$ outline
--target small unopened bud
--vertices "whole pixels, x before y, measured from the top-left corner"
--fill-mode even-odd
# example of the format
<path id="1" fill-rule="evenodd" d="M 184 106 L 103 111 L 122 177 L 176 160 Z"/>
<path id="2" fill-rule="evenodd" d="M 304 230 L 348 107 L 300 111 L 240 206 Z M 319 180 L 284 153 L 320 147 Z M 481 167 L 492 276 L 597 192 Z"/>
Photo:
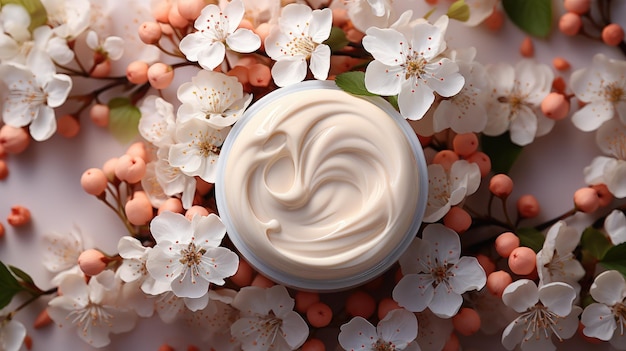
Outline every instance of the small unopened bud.
<path id="1" fill-rule="evenodd" d="M 82 252 L 79 256 L 78 260 L 78 264 L 80 268 L 86 275 L 90 276 L 94 276 L 99 274 L 107 267 L 106 259 L 105 255 L 101 252 L 95 249 L 89 249 Z"/>
<path id="2" fill-rule="evenodd" d="M 11 126 L 6 124 L 0 128 L 0 144 L 5 152 L 11 154 L 18 154 L 22 152 L 27 148 L 30 143 L 30 136 L 27 131 L 22 128 Z"/>
<path id="3" fill-rule="evenodd" d="M 80 124 L 77 118 L 72 115 L 67 114 L 60 117 L 57 121 L 57 133 L 66 138 L 73 138 L 79 133 L 80 129 Z"/>
<path id="4" fill-rule="evenodd" d="M 195 21 L 199 16 L 202 10 L 206 5 L 205 0 L 178 0 L 178 11 L 182 17 L 189 21 Z"/>
<path id="5" fill-rule="evenodd" d="M 559 120 L 563 119 L 567 116 L 569 112 L 570 104 L 563 94 L 552 92 L 547 95 L 542 101 L 541 106 L 541 110 L 544 115 L 550 119 Z"/>
<path id="6" fill-rule="evenodd" d="M 96 196 L 101 195 L 105 190 L 107 186 L 108 182 L 107 178 L 105 174 L 101 169 L 95 168 L 90 168 L 83 173 L 81 177 L 81 185 L 85 191 L 89 194 Z"/>
<path id="7" fill-rule="evenodd" d="M 130 223 L 134 225 L 144 225 L 149 223 L 154 216 L 153 208 L 147 195 L 142 191 L 136 191 L 133 196 L 126 204 L 124 209 L 127 217 Z"/>
<path id="8" fill-rule="evenodd" d="M 504 174 L 495 174 L 490 180 L 489 185 L 489 189 L 492 194 L 497 197 L 504 199 L 508 197 L 511 193 L 513 189 L 513 181 L 508 175 Z"/>
<path id="9" fill-rule="evenodd" d="M 134 84 L 145 84 L 148 80 L 148 74 L 147 74 L 149 66 L 147 62 L 141 61 L 132 61 L 127 67 L 126 72 L 126 76 L 129 81 Z"/>
<path id="10" fill-rule="evenodd" d="M 569 12 L 562 15 L 559 21 L 558 26 L 560 31 L 564 34 L 569 36 L 573 36 L 579 33 L 579 32 L 582 27 L 582 20 L 580 15 L 570 12 Z"/>
<path id="11" fill-rule="evenodd" d="M 623 41 L 625 34 L 623 28 L 619 24 L 613 23 L 604 27 L 601 34 L 602 39 L 605 44 L 611 46 L 615 46 L 619 45 Z"/>
<path id="12" fill-rule="evenodd" d="M 142 158 L 125 154 L 118 159 L 115 170 L 115 174 L 118 179 L 125 181 L 131 184 L 138 183 L 143 178 L 146 173 L 146 163 Z"/>
<path id="13" fill-rule="evenodd" d="M 591 213 L 596 211 L 600 206 L 600 200 L 597 192 L 594 188 L 588 187 L 584 187 L 575 191 L 573 199 L 575 206 L 577 210 L 586 213 Z"/>
<path id="14" fill-rule="evenodd" d="M 95 104 L 90 108 L 89 115 L 91 120 L 96 126 L 103 127 L 107 127 L 109 123 L 110 115 L 110 109 L 108 105 L 102 104 Z"/>
<path id="15" fill-rule="evenodd" d="M 156 89 L 164 89 L 168 87 L 171 83 L 174 77 L 174 71 L 172 67 L 164 63 L 159 62 L 152 65 L 148 68 L 147 74 L 148 80 L 151 86 Z"/>
<path id="16" fill-rule="evenodd" d="M 31 214 L 29 210 L 23 206 L 17 205 L 11 207 L 11 211 L 7 218 L 7 222 L 12 226 L 16 227 L 25 225 L 29 223 L 31 219 Z"/>
<path id="17" fill-rule="evenodd" d="M 158 43 L 161 38 L 162 34 L 161 26 L 157 23 L 148 21 L 141 24 L 138 30 L 138 34 L 142 42 L 149 45 Z"/>
<path id="18" fill-rule="evenodd" d="M 518 199 L 517 204 L 518 213 L 525 218 L 531 218 L 535 217 L 539 214 L 540 210 L 539 204 L 536 198 L 532 195 L 523 195 Z"/>

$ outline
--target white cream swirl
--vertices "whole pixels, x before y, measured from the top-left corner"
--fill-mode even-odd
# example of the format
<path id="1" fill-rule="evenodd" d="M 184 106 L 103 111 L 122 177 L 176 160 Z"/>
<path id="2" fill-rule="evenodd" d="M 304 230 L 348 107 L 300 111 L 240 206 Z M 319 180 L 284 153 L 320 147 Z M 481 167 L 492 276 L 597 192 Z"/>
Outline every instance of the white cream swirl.
<path id="1" fill-rule="evenodd" d="M 279 271 L 309 279 L 340 279 L 362 273 L 377 265 L 392 253 L 406 236 L 415 216 L 417 205 L 419 177 L 416 155 L 397 121 L 371 102 L 336 89 L 311 89 L 292 93 L 272 101 L 246 120 L 229 151 L 224 171 L 223 188 L 229 219 L 240 238 L 257 258 Z"/>

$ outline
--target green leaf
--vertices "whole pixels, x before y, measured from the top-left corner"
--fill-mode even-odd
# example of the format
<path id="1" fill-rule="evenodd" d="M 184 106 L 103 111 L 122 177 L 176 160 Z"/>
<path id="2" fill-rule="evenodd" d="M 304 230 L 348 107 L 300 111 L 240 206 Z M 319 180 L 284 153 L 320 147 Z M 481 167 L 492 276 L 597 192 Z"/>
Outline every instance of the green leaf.
<path id="1" fill-rule="evenodd" d="M 365 86 L 364 80 L 365 76 L 364 72 L 358 71 L 352 71 L 343 73 L 337 76 L 335 80 L 336 85 L 346 92 L 356 95 L 374 96 L 377 95 L 368 91 Z"/>
<path id="2" fill-rule="evenodd" d="M 510 135 L 508 132 L 496 137 L 482 135 L 481 138 L 482 151 L 486 153 L 490 157 L 491 161 L 492 171 L 495 173 L 508 173 L 517 158 L 523 149 L 522 147 L 513 143 L 510 139 Z"/>
<path id="3" fill-rule="evenodd" d="M 505 12 L 512 22 L 525 32 L 530 35 L 538 37 L 546 37 L 550 33 L 552 26 L 552 0 L 502 0 L 502 4 Z"/>
<path id="4" fill-rule="evenodd" d="M 34 285 L 34 281 L 31 276 L 22 270 L 14 266 L 10 265 L 8 265 L 9 270 L 13 273 L 13 275 L 24 282 L 29 284 Z"/>
<path id="5" fill-rule="evenodd" d="M 138 125 L 141 114 L 140 110 L 135 106 L 131 102 L 128 98 L 115 98 L 110 100 L 108 104 L 110 112 L 109 130 L 116 139 L 122 143 L 127 143 L 137 136 L 138 132 Z"/>
<path id="6" fill-rule="evenodd" d="M 600 262 L 605 268 L 619 271 L 622 275 L 626 276 L 626 243 L 623 243 L 612 247 L 606 252 L 604 256 Z"/>
<path id="7" fill-rule="evenodd" d="M 329 46 L 332 52 L 336 52 L 341 50 L 346 47 L 349 43 L 349 41 L 346 37 L 345 32 L 341 28 L 332 26 L 334 27 L 331 28 L 330 37 L 323 43 Z"/>
<path id="8" fill-rule="evenodd" d="M 34 29 L 47 23 L 47 14 L 45 8 L 42 4 L 40 0 L 0 0 L 0 5 L 15 4 L 20 5 L 26 9 L 30 16 L 31 20 L 30 24 L 29 29 L 32 32 Z"/>
<path id="9" fill-rule="evenodd" d="M 16 294 L 24 290 L 24 289 L 17 279 L 10 271 L 6 265 L 0 261 L 0 309 L 1 309 L 8 305 Z"/>
<path id="10" fill-rule="evenodd" d="M 592 227 L 588 227 L 583 231 L 581 239 L 581 243 L 582 249 L 587 250 L 595 259 L 600 260 L 604 257 L 607 252 L 612 246 L 612 245 L 608 238 L 599 230 Z"/>
<path id="11" fill-rule="evenodd" d="M 527 227 L 523 227 L 518 229 L 517 229 L 515 233 L 519 237 L 520 241 L 520 245 L 528 247 L 532 249 L 536 252 L 540 251 L 542 249 L 545 238 L 543 234 L 535 228 Z"/>
<path id="12" fill-rule="evenodd" d="M 449 7 L 447 12 L 447 16 L 451 19 L 457 20 L 463 22 L 467 21 L 470 16 L 470 7 L 466 4 L 464 0 L 458 0 L 453 3 Z"/>

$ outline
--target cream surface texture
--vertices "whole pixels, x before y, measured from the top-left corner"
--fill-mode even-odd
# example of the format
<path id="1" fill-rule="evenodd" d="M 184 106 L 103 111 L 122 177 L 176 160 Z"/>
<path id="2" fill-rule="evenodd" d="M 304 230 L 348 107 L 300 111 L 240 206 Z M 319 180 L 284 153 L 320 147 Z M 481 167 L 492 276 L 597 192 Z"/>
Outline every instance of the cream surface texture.
<path id="1" fill-rule="evenodd" d="M 311 89 L 288 94 L 270 102 L 247 120 L 229 151 L 223 180 L 224 192 L 229 216 L 240 238 L 260 261 L 287 274 L 313 279 L 339 279 L 362 273 L 379 264 L 395 250 L 411 226 L 417 206 L 419 172 L 413 149 L 396 121 L 372 102 L 335 89 Z"/>

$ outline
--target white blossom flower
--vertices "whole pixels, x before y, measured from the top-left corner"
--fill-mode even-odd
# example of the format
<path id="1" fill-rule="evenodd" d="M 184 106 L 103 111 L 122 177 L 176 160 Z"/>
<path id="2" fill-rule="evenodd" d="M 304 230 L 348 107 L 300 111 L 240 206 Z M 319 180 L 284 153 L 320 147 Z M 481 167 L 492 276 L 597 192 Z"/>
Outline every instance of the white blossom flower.
<path id="1" fill-rule="evenodd" d="M 154 295 L 158 295 L 170 290 L 170 284 L 154 279 L 148 272 L 146 265 L 146 261 L 151 248 L 143 246 L 138 239 L 128 236 L 122 236 L 118 242 L 118 253 L 123 259 L 122 263 L 118 269 L 117 272 L 121 280 L 127 283 L 135 282 L 139 283 L 142 291 L 147 294 Z"/>
<path id="2" fill-rule="evenodd" d="M 268 36 L 265 40 L 265 48 L 267 53 L 275 62 L 271 70 L 274 81 L 278 86 L 285 86 L 300 82 L 307 76 L 307 60 L 311 62 L 309 68 L 315 79 L 326 80 L 330 67 L 330 58 L 331 52 L 330 47 L 322 43 L 329 38 L 332 25 L 332 11 L 328 8 L 321 10 L 313 10 L 308 6 L 301 4 L 289 4 L 283 8 L 277 25 L 273 26 Z"/>
<path id="3" fill-rule="evenodd" d="M 18 351 L 21 347 L 26 336 L 26 329 L 22 323 L 13 319 L 9 320 L 5 319 L 0 315 L 0 350 L 5 351 Z"/>
<path id="4" fill-rule="evenodd" d="M 16 4 L 4 4 L 0 10 L 0 59 L 6 60 L 15 57 L 20 52 L 20 43 L 30 39 L 30 35 L 29 28 L 31 20 L 29 15 L 24 7 Z"/>
<path id="5" fill-rule="evenodd" d="M 607 216 L 604 222 L 604 228 L 607 234 L 608 234 L 613 245 L 618 245 L 626 242 L 626 216 L 621 210 L 615 209 Z"/>
<path id="6" fill-rule="evenodd" d="M 418 323 L 418 334 L 416 340 L 421 350 L 422 351 L 441 351 L 449 338 L 453 330 L 452 320 L 449 318 L 442 318 L 436 315 L 428 309 L 426 309 L 421 312 L 415 313 Z"/>
<path id="7" fill-rule="evenodd" d="M 186 310 L 185 308 L 184 299 L 176 296 L 171 290 L 160 295 L 156 298 L 155 305 L 155 309 L 159 317 L 163 322 L 167 324 L 171 324 L 179 320 L 183 317 Z"/>
<path id="8" fill-rule="evenodd" d="M 142 282 L 139 280 L 134 281 L 122 284 L 120 289 L 118 302 L 119 300 L 120 307 L 130 310 L 133 310 L 139 317 L 146 318 L 154 316 L 156 296 L 147 294 L 141 289 Z"/>
<path id="9" fill-rule="evenodd" d="M 49 302 L 47 311 L 53 321 L 59 326 L 76 325 L 79 338 L 95 347 L 103 347 L 110 343 L 110 333 L 116 334 L 129 331 L 134 328 L 137 316 L 133 311 L 120 308 L 116 301 L 119 291 L 120 285 L 114 278 L 114 272 L 107 270 L 91 278 L 87 284 L 83 275 L 69 275 L 61 283 L 59 288 L 64 294 L 54 298 Z"/>
<path id="10" fill-rule="evenodd" d="M 502 336 L 502 345 L 509 350 L 513 350 L 519 343 L 522 351 L 533 350 L 557 350 L 552 341 L 553 333 L 559 341 L 571 338 L 576 333 L 579 322 L 578 317 L 583 310 L 579 307 L 572 304 L 577 295 L 574 289 L 566 283 L 558 282 L 549 283 L 538 288 L 533 281 L 526 279 L 520 279 L 508 285 L 503 292 L 502 299 L 505 304 L 521 314 L 504 329 Z"/>
<path id="11" fill-rule="evenodd" d="M 166 201 L 171 197 L 165 193 L 157 178 L 156 169 L 156 161 L 152 160 L 146 164 L 146 172 L 144 176 L 141 180 L 141 185 L 143 190 L 146 194 L 150 202 L 154 208 L 158 208 Z M 168 160 L 164 161 L 169 165 Z"/>
<path id="12" fill-rule="evenodd" d="M 169 196 L 176 196 L 181 195 L 181 200 L 183 208 L 188 209 L 193 205 L 193 202 L 196 191 L 196 186 L 197 182 L 194 176 L 183 173 L 179 167 L 172 166 L 169 161 L 169 147 L 162 147 L 157 152 L 157 159 L 154 163 L 155 171 L 155 178 L 164 193 Z"/>
<path id="13" fill-rule="evenodd" d="M 46 11 L 48 23 L 51 24 L 56 35 L 61 38 L 68 40 L 72 40 L 76 38 L 88 28 L 90 23 L 91 5 L 88 0 L 40 0 Z"/>
<path id="14" fill-rule="evenodd" d="M 82 236 L 79 228 L 75 226 L 68 232 L 58 232 L 54 231 L 44 233 L 42 238 L 43 244 L 46 248 L 42 255 L 42 263 L 47 270 L 53 273 L 58 273 L 69 269 L 77 265 L 78 258 L 84 249 Z"/>
<path id="15" fill-rule="evenodd" d="M 232 305 L 240 311 L 240 318 L 231 325 L 231 333 L 233 337 L 239 340 L 244 351 L 291 350 L 295 350 L 305 342 L 309 333 L 309 327 L 300 315 L 293 310 L 295 303 L 294 299 L 290 297 L 286 288 L 281 285 L 276 285 L 269 288 L 263 288 L 252 286 L 242 288 L 233 300 Z"/>
<path id="16" fill-rule="evenodd" d="M 453 163 L 449 171 L 446 171 L 442 165 L 438 164 L 433 164 L 429 165 L 427 171 L 429 179 L 429 186 L 427 206 L 424 217 L 424 222 L 435 222 L 442 218 L 449 211 L 451 207 L 460 203 L 465 197 L 474 193 L 479 187 L 481 178 L 478 166 L 474 163 L 470 163 L 465 160 L 458 160 Z"/>
<path id="17" fill-rule="evenodd" d="M 268 24 L 276 22 L 280 14 L 281 3 L 271 0 L 243 0 L 245 11 L 244 18 L 249 21 L 256 29 L 261 24 L 266 23 Z"/>
<path id="18" fill-rule="evenodd" d="M 228 76 L 222 73 L 212 71 L 202 70 L 188 82 L 181 85 L 177 91 L 177 97 L 182 103 L 177 112 L 177 122 L 185 122 L 193 118 L 204 121 L 210 126 L 216 129 L 223 128 L 232 125 L 238 120 L 252 100 L 252 95 L 248 94 L 244 94 L 242 84 L 234 77 Z"/>
<path id="19" fill-rule="evenodd" d="M 364 33 L 368 28 L 373 27 L 384 28 L 389 26 L 390 22 L 394 17 L 395 13 L 392 0 L 355 0 L 347 2 L 347 13 L 355 28 Z"/>
<path id="20" fill-rule="evenodd" d="M 141 115 L 138 126 L 138 130 L 142 137 L 152 144 L 158 147 L 168 146 L 174 143 L 174 139 L 176 120 L 173 110 L 174 106 L 162 98 L 155 95 L 150 95 L 143 100 L 140 106 Z"/>
<path id="21" fill-rule="evenodd" d="M 484 66 L 478 62 L 474 60 L 476 53 L 476 49 L 472 47 L 465 50 L 453 50 L 450 54 L 450 58 L 459 65 L 459 72 L 465 79 L 465 84 L 460 92 L 448 99 L 441 100 L 434 113 L 433 126 L 434 132 L 440 132 L 447 128 L 459 134 L 472 132 L 479 133 L 483 131 L 487 123 L 487 117 L 485 107 L 488 94 L 489 85 L 486 71 Z"/>
<path id="22" fill-rule="evenodd" d="M 626 126 L 617 119 L 611 119 L 600 126 L 596 133 L 596 142 L 602 151 L 609 156 L 598 156 L 593 159 L 591 164 L 584 168 L 585 183 L 593 185 L 598 184 L 605 184 L 610 192 L 617 198 L 622 198 L 626 197 Z"/>
<path id="23" fill-rule="evenodd" d="M 177 143 L 171 146 L 169 152 L 168 160 L 171 166 L 175 167 L 179 167 L 182 172 L 191 176 L 198 176 L 207 182 L 214 183 L 216 178 L 217 166 L 217 162 L 220 152 L 220 148 L 230 130 L 230 126 L 220 129 L 215 129 L 202 120 L 194 118 L 185 122 L 177 123 L 176 134 Z"/>
<path id="24" fill-rule="evenodd" d="M 593 59 L 591 67 L 578 70 L 572 73 L 570 77 L 570 87 L 578 99 L 587 104 L 572 115 L 572 121 L 576 127 L 583 131 L 594 131 L 605 122 L 617 116 L 622 123 L 626 125 L 626 62 L 621 60 L 612 60 L 601 54 L 596 54 Z"/>
<path id="25" fill-rule="evenodd" d="M 245 13 L 244 6 L 241 0 L 233 0 L 225 6 L 223 10 L 212 4 L 204 7 L 194 24 L 197 31 L 186 36 L 181 40 L 179 47 L 188 60 L 198 62 L 205 70 L 212 70 L 223 62 L 226 52 L 226 48 L 239 53 L 249 53 L 259 49 L 261 42 L 259 36 L 248 29 L 238 27 Z"/>
<path id="26" fill-rule="evenodd" d="M 373 351 L 382 350 L 408 350 L 419 351 L 421 347 L 415 342 L 418 332 L 418 322 L 416 317 L 413 313 L 403 309 L 397 309 L 389 312 L 375 327 L 367 320 L 361 317 L 355 317 L 347 323 L 342 325 L 338 337 L 339 344 L 346 350 L 369 350 Z"/>
<path id="27" fill-rule="evenodd" d="M 231 336 L 230 325 L 239 319 L 239 311 L 231 305 L 233 300 L 237 293 L 235 290 L 229 289 L 210 290 L 211 297 L 206 308 L 193 312 L 189 311 L 185 313 L 184 318 L 196 334 L 201 335 L 202 340 L 209 343 L 214 349 L 222 351 L 230 351 L 241 350 L 241 344 Z"/>
<path id="28" fill-rule="evenodd" d="M 124 42 L 122 38 L 115 36 L 108 36 L 102 42 L 99 38 L 98 33 L 92 30 L 87 33 L 86 39 L 86 43 L 89 48 L 103 56 L 109 59 L 114 61 L 120 59 L 124 52 Z"/>
<path id="29" fill-rule="evenodd" d="M 613 347 L 620 350 L 626 350 L 626 282 L 623 275 L 617 271 L 613 270 L 609 270 L 598 275 L 595 279 L 590 289 L 590 294 L 596 302 L 587 306 L 583 312 L 581 317 L 581 321 L 584 326 L 583 333 L 587 336 L 610 342 Z"/>
<path id="30" fill-rule="evenodd" d="M 444 37 L 448 23 L 447 16 L 442 16 L 433 24 L 424 21 L 420 21 L 412 25 L 410 30 L 397 30 L 392 28 L 382 29 L 374 27 L 368 29 L 362 42 L 365 49 L 373 55 L 374 59 L 367 67 L 365 75 L 365 83 L 367 90 L 375 94 L 387 96 L 398 95 L 398 103 L 401 115 L 412 120 L 421 119 L 434 101 L 434 92 L 444 97 L 449 97 L 458 93 L 464 85 L 464 78 L 458 71 L 458 65 L 449 59 L 440 56 L 446 48 Z"/>
<path id="31" fill-rule="evenodd" d="M 457 233 L 441 224 L 429 224 L 424 230 L 421 239 L 416 237 L 399 261 L 404 275 L 393 290 L 393 298 L 401 306 L 413 312 L 419 312 L 428 307 L 435 314 L 444 318 L 449 318 L 455 315 L 461 306 L 463 299 L 461 294 L 470 290 L 479 290 L 485 285 L 486 281 L 485 273 L 476 258 L 467 256 L 460 257 L 461 249 L 460 240 Z"/>
<path id="32" fill-rule="evenodd" d="M 69 76 L 55 73 L 54 66 L 50 60 L 43 55 L 29 55 L 28 67 L 8 64 L 0 66 L 0 76 L 8 88 L 7 98 L 4 103 L 3 114 L 4 122 L 15 127 L 21 127 L 29 125 L 30 134 L 36 141 L 43 141 L 52 136 L 56 130 L 56 120 L 53 108 L 58 107 L 64 103 L 72 87 L 72 81 Z"/>
<path id="33" fill-rule="evenodd" d="M 146 264 L 149 274 L 156 280 L 170 284 L 173 292 L 179 297 L 200 298 L 208 292 L 210 283 L 218 285 L 224 284 L 224 278 L 231 276 L 236 272 L 238 265 L 238 255 L 228 249 L 219 246 L 225 234 L 226 230 L 219 218 L 214 213 L 207 216 L 194 216 L 190 222 L 181 214 L 166 211 L 153 219 L 150 225 L 150 230 L 157 244 L 149 253 Z"/>
<path id="34" fill-rule="evenodd" d="M 548 231 L 542 249 L 536 254 L 536 262 L 537 270 L 540 280 L 540 285 L 544 285 L 552 282 L 565 282 L 574 288 L 577 293 L 581 290 L 578 281 L 586 274 L 584 269 L 573 253 L 580 240 L 582 233 L 573 227 L 567 226 L 565 222 L 559 221 L 550 227 Z"/>
<path id="35" fill-rule="evenodd" d="M 487 109 L 488 121 L 484 131 L 485 135 L 496 136 L 509 131 L 512 142 L 521 146 L 531 143 L 536 137 L 544 135 L 550 131 L 554 124 L 554 120 L 545 117 L 539 110 L 542 101 L 550 93 L 554 74 L 546 64 L 538 64 L 529 59 L 519 60 L 515 67 L 503 63 L 486 66 L 492 89 Z"/>

